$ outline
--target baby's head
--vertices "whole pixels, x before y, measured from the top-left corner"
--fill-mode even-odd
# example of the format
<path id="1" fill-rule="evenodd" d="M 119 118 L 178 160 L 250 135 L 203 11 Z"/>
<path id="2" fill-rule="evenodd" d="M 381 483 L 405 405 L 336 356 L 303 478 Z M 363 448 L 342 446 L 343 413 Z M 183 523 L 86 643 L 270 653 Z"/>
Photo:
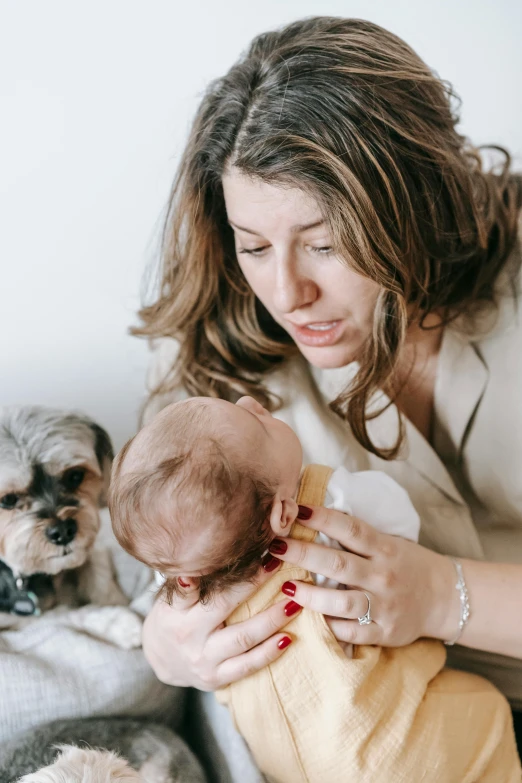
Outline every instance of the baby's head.
<path id="1" fill-rule="evenodd" d="M 261 557 L 273 537 L 287 535 L 297 513 L 295 497 L 302 461 L 302 451 L 298 438 L 289 426 L 275 418 L 251 397 L 242 397 L 237 404 L 210 398 L 193 398 L 168 406 L 124 446 L 114 461 L 109 498 L 109 504 L 114 531 L 121 545 L 136 558 L 162 573 L 166 579 L 163 590 L 168 599 L 179 590 L 178 579 L 185 584 L 197 580 L 202 602 L 217 591 L 253 577 L 259 568 Z"/>

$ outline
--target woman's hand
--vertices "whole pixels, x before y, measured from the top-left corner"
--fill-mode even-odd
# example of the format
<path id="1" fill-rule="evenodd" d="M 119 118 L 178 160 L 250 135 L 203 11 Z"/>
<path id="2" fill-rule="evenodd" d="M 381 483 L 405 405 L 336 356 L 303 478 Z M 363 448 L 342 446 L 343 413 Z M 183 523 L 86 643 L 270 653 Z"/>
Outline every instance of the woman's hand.
<path id="1" fill-rule="evenodd" d="M 324 614 L 338 641 L 360 644 L 375 644 L 387 646 L 403 646 L 421 637 L 451 639 L 456 635 L 460 613 L 454 567 L 449 559 L 410 541 L 381 533 L 360 520 L 338 511 L 314 507 L 310 519 L 300 518 L 300 523 L 322 533 L 339 542 L 345 551 L 290 539 L 276 539 L 269 550 L 280 559 L 337 581 L 347 586 L 347 590 L 330 589 L 300 582 L 285 583 L 284 592 L 302 606 Z M 360 625 L 357 619 L 367 612 L 368 600 L 364 593 L 370 597 L 372 624 Z"/>
<path id="2" fill-rule="evenodd" d="M 271 575 L 261 570 L 256 582 L 239 586 L 216 596 L 212 604 L 203 606 L 198 601 L 197 584 L 192 585 L 183 597 L 174 596 L 172 606 L 159 598 L 145 621 L 143 632 L 143 646 L 145 655 L 158 678 L 167 685 L 191 686 L 204 691 L 215 690 L 255 672 L 278 658 L 291 641 L 289 635 L 278 633 L 297 611 L 296 604 L 285 599 L 249 620 L 227 627 L 223 626 L 225 619 Z"/>

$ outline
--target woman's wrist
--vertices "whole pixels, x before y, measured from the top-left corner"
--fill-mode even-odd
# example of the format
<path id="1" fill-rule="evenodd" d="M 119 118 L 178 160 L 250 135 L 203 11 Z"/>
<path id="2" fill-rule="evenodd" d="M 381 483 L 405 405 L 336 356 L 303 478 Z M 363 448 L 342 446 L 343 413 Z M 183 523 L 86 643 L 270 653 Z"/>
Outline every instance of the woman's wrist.
<path id="1" fill-rule="evenodd" d="M 508 656 L 518 659 L 522 659 L 522 628 L 515 618 L 518 618 L 522 591 L 522 564 L 494 563 L 467 559 L 460 561 L 469 597 L 470 611 L 469 623 L 465 623 L 457 642 L 463 646 Z M 453 641 L 459 632 L 459 625 L 462 615 L 461 591 L 457 588 L 457 574 L 451 558 L 432 552 L 423 565 L 430 576 L 427 583 L 432 599 L 427 601 L 428 606 L 422 635 L 446 641 Z"/>
<path id="2" fill-rule="evenodd" d="M 467 647 L 522 659 L 522 627 L 518 620 L 520 612 L 520 596 L 522 592 L 522 564 L 492 562 L 472 560 L 462 561 L 471 607 L 471 621 L 465 626 L 459 643 Z"/>
<path id="3" fill-rule="evenodd" d="M 458 559 L 451 557 L 455 570 L 456 581 L 455 588 L 458 592 L 460 605 L 460 614 L 458 628 L 456 635 L 444 643 L 451 647 L 460 640 L 465 629 L 469 621 L 471 614 L 471 610 L 468 591 L 462 564 Z"/>
<path id="4" fill-rule="evenodd" d="M 430 586 L 431 604 L 427 612 L 423 636 L 434 638 L 444 641 L 451 641 L 458 635 L 461 616 L 461 606 L 459 593 L 456 589 L 456 573 L 453 561 L 447 556 L 431 552 L 433 558 L 431 570 Z"/>

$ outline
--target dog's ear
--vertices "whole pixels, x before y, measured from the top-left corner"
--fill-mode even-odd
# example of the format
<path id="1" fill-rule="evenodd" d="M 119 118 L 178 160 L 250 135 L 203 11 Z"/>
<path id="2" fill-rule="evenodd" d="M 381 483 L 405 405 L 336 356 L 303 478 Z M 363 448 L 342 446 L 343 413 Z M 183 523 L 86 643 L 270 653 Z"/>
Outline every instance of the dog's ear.
<path id="1" fill-rule="evenodd" d="M 90 426 L 95 436 L 95 453 L 102 472 L 103 482 L 103 487 L 99 502 L 101 508 L 107 506 L 107 494 L 110 480 L 111 468 L 114 457 L 114 452 L 111 440 L 107 432 L 102 427 L 95 423 L 89 422 Z"/>

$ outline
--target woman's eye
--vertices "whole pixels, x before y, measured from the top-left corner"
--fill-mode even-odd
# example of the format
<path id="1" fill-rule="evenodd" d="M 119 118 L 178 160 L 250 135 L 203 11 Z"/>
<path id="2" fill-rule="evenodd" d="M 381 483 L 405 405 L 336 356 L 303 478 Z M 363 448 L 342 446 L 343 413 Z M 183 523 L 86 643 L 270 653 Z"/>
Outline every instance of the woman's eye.
<path id="1" fill-rule="evenodd" d="M 258 256 L 262 254 L 268 247 L 269 246 L 264 246 L 262 247 L 255 248 L 251 249 L 243 248 L 238 249 L 237 253 L 244 254 L 249 254 L 254 256 Z"/>
<path id="2" fill-rule="evenodd" d="M 323 255 L 328 255 L 332 253 L 334 249 L 330 246 L 321 247 L 317 247 L 311 246 L 310 249 L 312 252 Z"/>

